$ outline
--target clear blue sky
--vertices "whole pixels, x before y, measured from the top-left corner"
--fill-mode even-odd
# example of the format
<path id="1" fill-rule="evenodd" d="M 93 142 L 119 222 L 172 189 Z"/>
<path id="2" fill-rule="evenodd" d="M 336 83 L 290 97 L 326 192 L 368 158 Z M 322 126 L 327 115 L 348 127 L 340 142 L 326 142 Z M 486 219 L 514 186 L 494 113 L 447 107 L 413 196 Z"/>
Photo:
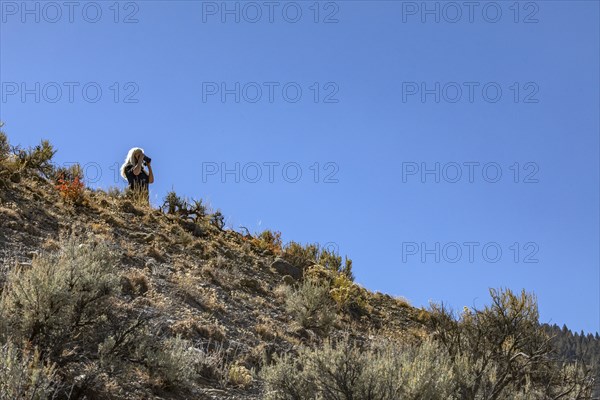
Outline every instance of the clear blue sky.
<path id="1" fill-rule="evenodd" d="M 284 241 L 331 243 L 354 260 L 356 281 L 367 288 L 406 297 L 414 306 L 427 305 L 429 300 L 444 301 L 456 308 L 486 305 L 488 287 L 524 288 L 538 295 L 541 320 L 588 332 L 600 331 L 599 261 L 599 2 L 593 1 L 477 2 L 470 8 L 462 3 L 371 1 L 302 2 L 242 2 L 160 1 L 72 3 L 1 1 L 0 117 L 12 142 L 27 146 L 47 137 L 58 149 L 58 163 L 77 161 L 87 166 L 91 187 L 125 186 L 115 172 L 130 147 L 140 146 L 152 157 L 156 178 L 151 197 L 157 206 L 171 187 L 183 196 L 200 197 L 224 212 L 231 227 L 246 226 L 255 233 L 267 228 L 283 232 Z M 234 171 L 221 177 L 222 167 Z M 103 174 L 94 180 L 98 166 Z M 435 171 L 421 176 L 423 169 Z"/>

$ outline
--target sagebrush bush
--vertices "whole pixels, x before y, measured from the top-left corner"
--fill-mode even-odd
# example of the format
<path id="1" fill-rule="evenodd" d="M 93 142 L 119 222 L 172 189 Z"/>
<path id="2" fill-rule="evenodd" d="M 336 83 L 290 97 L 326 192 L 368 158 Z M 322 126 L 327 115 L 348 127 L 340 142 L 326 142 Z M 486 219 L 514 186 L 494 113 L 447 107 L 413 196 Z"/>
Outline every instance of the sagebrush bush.
<path id="1" fill-rule="evenodd" d="M 29 341 L 54 358 L 58 358 L 67 345 L 76 346 L 75 338 L 86 328 L 103 319 L 103 309 L 108 306 L 106 302 L 111 294 L 116 291 L 118 280 L 114 270 L 116 257 L 106 243 L 81 242 L 71 238 L 65 241 L 57 253 L 46 253 L 34 258 L 30 267 L 14 268 L 9 274 L 0 299 L 0 317 L 4 322 L 5 334 L 10 336 L 17 342 L 24 340 Z"/>
<path id="2" fill-rule="evenodd" d="M 178 336 L 166 339 L 153 348 L 147 347 L 143 347 L 143 357 L 152 373 L 159 376 L 167 387 L 177 385 L 190 386 L 198 376 L 198 373 L 204 361 L 204 355 L 202 351 L 194 347 L 192 342 Z"/>
<path id="3" fill-rule="evenodd" d="M 225 387 L 230 381 L 230 373 L 232 365 L 227 358 L 227 352 L 222 343 L 194 343 L 179 336 L 168 338 L 158 338 L 148 333 L 145 338 L 141 340 L 137 350 L 138 358 L 142 359 L 151 374 L 161 379 L 165 387 L 179 386 L 184 387 L 190 387 L 200 377 L 218 382 L 220 386 Z"/>
<path id="4" fill-rule="evenodd" d="M 301 283 L 299 287 L 294 289 L 288 288 L 286 296 L 286 309 L 293 317 L 296 322 L 305 329 L 310 329 L 322 334 L 326 334 L 336 320 L 335 304 L 330 295 L 329 286 L 314 280 L 306 280 Z"/>
<path id="5" fill-rule="evenodd" d="M 55 366 L 42 361 L 38 352 L 22 351 L 10 342 L 0 345 L 0 400 L 30 399 L 39 400 L 43 400 L 53 398 L 54 393 L 60 385 Z"/>
<path id="6" fill-rule="evenodd" d="M 292 354 L 286 353 L 282 355 L 274 354 L 273 365 L 264 365 L 259 374 L 265 384 L 264 395 L 264 400 L 311 400 L 316 398 L 316 390 L 314 382 L 309 381 L 310 371 L 304 365 L 310 357 L 305 351 L 301 351 L 298 356 Z"/>
<path id="7" fill-rule="evenodd" d="M 266 400 L 307 400 L 316 398 L 326 400 L 372 399 L 443 400 L 540 400 L 544 399 L 591 400 L 593 381 L 590 369 L 584 365 L 557 362 L 552 356 L 548 339 L 539 323 L 535 297 L 524 292 L 517 296 L 509 290 L 491 290 L 492 304 L 482 310 L 465 309 L 458 317 L 441 306 L 433 305 L 427 321 L 433 334 L 418 340 L 394 345 L 390 342 L 373 341 L 362 345 L 353 344 L 346 338 L 337 342 L 327 342 L 322 347 L 302 348 L 297 356 L 286 355 L 276 358 L 276 362 L 263 368 L 261 375 L 266 383 Z"/>
<path id="8" fill-rule="evenodd" d="M 384 341 L 361 345 L 355 343 L 346 335 L 337 341 L 329 340 L 320 348 L 302 348 L 297 356 L 286 355 L 275 358 L 275 363 L 262 369 L 261 376 L 265 381 L 266 387 L 265 400 L 307 400 L 312 399 L 335 400 L 395 400 L 399 399 L 414 400 L 446 400 L 459 399 L 452 396 L 452 372 L 449 359 L 440 347 L 430 341 L 426 341 L 419 348 Z"/>
<path id="9" fill-rule="evenodd" d="M 539 315 L 535 296 L 524 291 L 517 295 L 510 290 L 500 290 L 490 289 L 492 304 L 480 310 L 466 308 L 458 315 L 442 305 L 432 304 L 427 321 L 436 341 L 444 347 L 453 361 L 453 368 L 455 375 L 455 392 L 460 398 L 467 399 L 492 398 L 505 400 L 519 398 L 535 399 L 542 398 L 591 399 L 591 381 L 589 372 L 581 365 L 563 365 L 553 360 L 550 338 L 539 323 Z"/>
<path id="10" fill-rule="evenodd" d="M 136 368 L 140 368 L 144 366 L 146 353 L 140 350 L 148 347 L 159 340 L 155 335 L 152 335 L 149 329 L 149 323 L 152 318 L 149 314 L 136 312 L 124 313 L 120 309 L 114 313 L 106 315 L 107 325 L 99 324 L 96 326 L 102 331 L 96 337 L 94 341 L 97 347 L 89 351 L 86 356 L 98 359 L 100 370 L 112 374 L 118 374 Z"/>

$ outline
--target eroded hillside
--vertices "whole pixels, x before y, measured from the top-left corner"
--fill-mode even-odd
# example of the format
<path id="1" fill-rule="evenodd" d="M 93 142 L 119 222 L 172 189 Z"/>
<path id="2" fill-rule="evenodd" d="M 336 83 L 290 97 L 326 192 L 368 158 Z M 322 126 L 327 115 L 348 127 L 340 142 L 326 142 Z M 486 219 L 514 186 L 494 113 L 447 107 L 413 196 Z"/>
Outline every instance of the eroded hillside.
<path id="1" fill-rule="evenodd" d="M 435 303 L 426 310 L 412 307 L 403 299 L 368 291 L 353 281 L 352 262 L 316 245 L 295 243 L 282 247 L 279 233 L 268 231 L 253 235 L 224 228 L 221 213 L 205 208 L 201 201 L 188 201 L 169 192 L 161 209 L 154 209 L 131 191 L 87 189 L 79 167 L 62 168 L 51 163 L 55 151 L 48 141 L 29 149 L 10 146 L 4 133 L 0 135 L 0 399 L 159 399 L 376 400 L 502 400 L 591 399 L 595 373 L 589 360 L 597 360 L 597 340 L 588 337 L 587 351 L 554 340 L 539 322 L 536 297 L 529 293 L 490 289 L 491 305 L 455 312 Z"/>
<path id="2" fill-rule="evenodd" d="M 263 357 L 292 350 L 299 345 L 323 341 L 323 335 L 315 329 L 306 329 L 296 322 L 285 306 L 285 289 L 297 284 L 316 260 L 306 259 L 302 261 L 308 268 L 299 268 L 284 262 L 280 257 L 291 259 L 300 256 L 292 251 L 285 252 L 271 235 L 265 234 L 258 237 L 219 228 L 208 213 L 197 218 L 185 218 L 176 210 L 158 210 L 136 202 L 121 192 L 84 189 L 79 205 L 64 200 L 52 181 L 29 171 L 23 170 L 9 176 L 0 192 L 0 249 L 3 260 L 0 281 L 4 283 L 9 269 L 30 266 L 35 256 L 59 250 L 63 241 L 73 238 L 80 241 L 107 242 L 117 259 L 115 272 L 120 278 L 118 306 L 127 308 L 127 318 L 136 313 L 144 314 L 155 333 L 168 337 L 180 336 L 210 351 L 227 351 L 228 363 L 256 372 Z M 404 300 L 381 294 L 374 294 L 344 280 L 344 286 L 337 289 L 349 291 L 340 296 L 358 296 L 361 302 L 353 307 L 344 307 L 343 300 L 338 300 L 337 319 L 327 333 L 333 337 L 339 332 L 350 330 L 353 335 L 364 338 L 374 334 L 397 336 L 422 334 L 418 311 L 409 306 Z M 136 382 L 122 376 L 107 376 L 94 384 L 94 393 L 109 393 L 116 398 L 147 398 L 157 395 L 167 398 L 186 398 L 192 393 L 202 393 L 207 387 L 220 398 L 229 392 L 236 393 L 237 398 L 260 398 L 260 381 L 236 384 L 225 377 L 208 374 L 207 379 L 194 385 L 191 391 L 161 389 L 161 382 L 139 377 Z M 80 366 L 83 371 L 98 361 L 91 356 L 90 360 Z M 330 273 L 324 268 L 315 266 L 312 271 L 324 275 Z"/>

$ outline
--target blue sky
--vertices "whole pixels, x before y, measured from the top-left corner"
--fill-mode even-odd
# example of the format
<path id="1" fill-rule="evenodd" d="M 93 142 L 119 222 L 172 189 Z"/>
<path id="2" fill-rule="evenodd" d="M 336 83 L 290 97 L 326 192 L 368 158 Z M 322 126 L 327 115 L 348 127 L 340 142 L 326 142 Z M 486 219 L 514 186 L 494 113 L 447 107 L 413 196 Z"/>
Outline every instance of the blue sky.
<path id="1" fill-rule="evenodd" d="M 226 215 L 230 227 L 246 226 L 255 233 L 267 229 L 282 231 L 284 241 L 316 242 L 352 257 L 357 282 L 370 289 L 406 297 L 415 306 L 427 305 L 429 301 L 444 301 L 456 308 L 487 304 L 489 287 L 523 288 L 538 295 L 541 320 L 588 332 L 600 331 L 599 220 L 599 3 L 595 1 L 475 2 L 471 9 L 462 2 L 343 1 L 333 2 L 208 2 L 194 1 L 83 2 L 0 2 L 0 116 L 11 141 L 28 147 L 47 137 L 58 148 L 57 163 L 79 162 L 87 168 L 90 187 L 126 186 L 116 172 L 129 147 L 141 146 L 153 160 L 156 179 L 150 194 L 156 206 L 172 187 L 183 196 L 201 198 Z"/>

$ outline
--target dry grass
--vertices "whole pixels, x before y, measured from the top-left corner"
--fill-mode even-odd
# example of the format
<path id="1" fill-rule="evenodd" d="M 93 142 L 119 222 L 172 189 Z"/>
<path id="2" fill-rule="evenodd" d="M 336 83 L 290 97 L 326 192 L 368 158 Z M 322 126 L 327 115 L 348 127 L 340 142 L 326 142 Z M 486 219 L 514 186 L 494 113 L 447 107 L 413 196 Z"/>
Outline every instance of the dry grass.
<path id="1" fill-rule="evenodd" d="M 163 256 L 163 252 L 158 249 L 157 249 L 155 245 L 153 245 L 147 248 L 147 250 L 146 255 L 153 258 L 157 261 L 161 262 L 165 261 L 165 257 Z"/>
<path id="2" fill-rule="evenodd" d="M 181 274 L 176 277 L 175 282 L 176 286 L 186 301 L 190 304 L 200 306 L 203 310 L 211 312 L 222 312 L 225 308 L 218 298 L 215 289 L 201 286 L 202 282 L 200 279 L 189 274 Z"/>
<path id="3" fill-rule="evenodd" d="M 286 297 L 290 291 L 290 287 L 288 285 L 284 284 L 279 284 L 274 288 L 273 292 L 274 298 L 280 302 L 284 302 L 286 298 Z"/>
<path id="4" fill-rule="evenodd" d="M 411 304 L 410 303 L 407 299 L 401 296 L 396 296 L 398 297 L 394 297 L 394 300 L 398 306 L 405 308 L 412 308 Z"/>
<path id="5" fill-rule="evenodd" d="M 209 259 L 207 263 L 203 265 L 200 271 L 202 276 L 209 278 L 211 282 L 215 284 L 229 289 L 235 286 L 234 277 L 232 273 L 228 270 L 224 268 L 219 267 L 220 263 L 219 260 Z"/>
<path id="6" fill-rule="evenodd" d="M 124 274 L 123 273 L 121 285 L 123 293 L 126 294 L 136 296 L 140 296 L 144 295 L 150 290 L 151 286 L 150 282 L 148 278 L 142 271 L 138 270 L 131 270 Z"/>
<path id="7" fill-rule="evenodd" d="M 51 238 L 47 238 L 42 244 L 42 249 L 49 252 L 58 251 L 60 248 L 60 244 L 55 240 Z"/>
<path id="8" fill-rule="evenodd" d="M 20 214 L 15 210 L 10 208 L 4 207 L 0 207 L 0 214 L 4 220 L 4 218 L 17 219 L 21 219 Z"/>
<path id="9" fill-rule="evenodd" d="M 93 222 L 90 224 L 90 228 L 94 233 L 99 234 L 106 234 L 110 232 L 110 228 L 104 223 L 101 223 Z"/>
<path id="10" fill-rule="evenodd" d="M 230 366 L 228 374 L 228 382 L 233 385 L 243 388 L 246 388 L 250 386 L 254 380 L 252 372 L 245 367 L 246 366 L 240 365 L 235 364 Z"/>
<path id="11" fill-rule="evenodd" d="M 225 340 L 226 336 L 226 332 L 225 328 L 221 325 L 217 323 L 206 323 L 198 326 L 198 331 L 201 336 L 205 338 L 217 341 L 221 341 Z"/>
<path id="12" fill-rule="evenodd" d="M 276 326 L 272 323 L 266 322 L 262 322 L 255 325 L 254 330 L 263 340 L 269 341 L 275 339 L 278 335 Z"/>
<path id="13" fill-rule="evenodd" d="M 218 341 L 223 341 L 226 337 L 225 329 L 217 323 L 213 322 L 208 322 L 196 315 L 190 314 L 175 322 L 171 327 L 171 332 L 175 335 L 179 335 L 184 338 L 192 340 L 207 339 Z"/>
<path id="14" fill-rule="evenodd" d="M 256 279 L 244 277 L 237 278 L 237 287 L 250 293 L 255 294 L 261 294 L 263 295 L 267 293 L 264 283 Z"/>

